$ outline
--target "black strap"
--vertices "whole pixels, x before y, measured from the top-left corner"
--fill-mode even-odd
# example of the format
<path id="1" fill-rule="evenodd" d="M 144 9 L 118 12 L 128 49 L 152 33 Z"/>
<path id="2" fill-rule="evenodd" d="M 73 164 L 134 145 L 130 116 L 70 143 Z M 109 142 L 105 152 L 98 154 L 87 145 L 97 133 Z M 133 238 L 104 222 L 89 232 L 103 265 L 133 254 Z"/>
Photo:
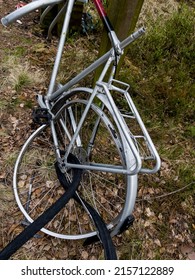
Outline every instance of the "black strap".
<path id="1" fill-rule="evenodd" d="M 102 245 L 104 249 L 105 259 L 110 260 L 116 260 L 117 258 L 116 252 L 110 234 L 109 230 L 108 230 L 106 225 L 100 216 L 95 209 L 82 198 L 75 193 L 73 197 L 78 203 L 85 206 L 90 214 L 97 229 L 98 233 L 98 238 L 102 243 Z M 57 176 L 61 184 L 65 190 L 66 191 L 68 191 L 71 186 L 64 175 L 60 170 L 58 164 L 56 163 L 55 165 Z M 78 159 L 73 155 L 69 154 L 68 160 L 72 163 L 77 164 L 79 163 Z"/>

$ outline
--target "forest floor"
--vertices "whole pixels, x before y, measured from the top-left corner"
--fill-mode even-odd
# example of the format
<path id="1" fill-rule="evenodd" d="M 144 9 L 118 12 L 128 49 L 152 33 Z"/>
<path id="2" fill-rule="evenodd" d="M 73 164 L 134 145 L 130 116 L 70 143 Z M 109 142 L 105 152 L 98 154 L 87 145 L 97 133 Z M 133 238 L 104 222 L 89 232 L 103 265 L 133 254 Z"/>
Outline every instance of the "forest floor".
<path id="1" fill-rule="evenodd" d="M 32 15 L 11 26 L 6 28 L 0 25 L 0 55 L 1 59 L 0 74 L 0 229 L 0 250 L 24 229 L 21 225 L 22 215 L 18 209 L 12 192 L 12 176 L 14 163 L 17 154 L 25 140 L 34 129 L 31 116 L 36 94 L 45 92 L 58 41 L 54 38 L 51 42 L 47 42 L 35 27 L 34 19 L 38 20 L 38 15 L 35 11 Z M 137 202 L 134 213 L 136 219 L 133 227 L 128 230 L 122 235 L 114 238 L 114 242 L 119 259 L 195 259 L 195 204 L 194 181 L 189 182 L 182 186 L 178 184 L 178 176 L 174 169 L 174 164 L 178 166 L 180 162 L 174 159 L 163 158 L 161 171 L 156 175 L 141 176 Z M 103 259 L 103 251 L 100 244 L 91 245 L 83 248 L 81 241 L 69 241 L 57 239 L 44 235 L 40 238 L 34 238 L 30 240 L 14 255 L 12 259 Z M 98 44 L 94 43 L 95 35 L 90 35 L 88 44 L 85 37 L 78 38 L 78 36 L 68 41 L 66 60 L 67 72 L 69 76 L 75 75 L 75 65 L 78 69 L 94 60 L 98 53 Z M 171 149 L 177 145 L 184 145 L 185 149 L 183 157 L 187 163 L 191 161 L 193 169 L 193 159 L 191 155 L 192 139 L 177 139 L 178 130 L 182 131 L 184 129 L 181 124 L 167 132 L 166 123 L 165 125 L 164 144 L 167 150 Z M 0 0 L 0 17 L 15 9 L 18 0 Z M 18 81 L 19 74 L 25 69 L 27 77 L 32 77 L 23 81 Z M 79 63 L 71 61 L 74 56 L 73 51 L 79 53 Z M 173 185 L 169 191 L 170 179 Z M 175 133 L 175 137 L 170 138 L 171 133 Z M 90 51 L 87 61 L 83 62 Z M 97 48 L 90 49 L 91 44 Z M 153 135 L 156 129 L 153 128 Z M 182 159 L 182 164 L 186 163 Z"/>

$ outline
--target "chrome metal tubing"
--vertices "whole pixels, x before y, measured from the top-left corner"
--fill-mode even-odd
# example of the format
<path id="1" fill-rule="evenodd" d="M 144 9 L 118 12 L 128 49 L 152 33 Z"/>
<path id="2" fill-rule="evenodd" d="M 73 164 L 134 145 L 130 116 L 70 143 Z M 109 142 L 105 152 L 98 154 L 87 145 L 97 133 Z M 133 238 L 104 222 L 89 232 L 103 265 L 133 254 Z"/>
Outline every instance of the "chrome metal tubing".
<path id="1" fill-rule="evenodd" d="M 64 92 L 65 92 L 81 80 L 96 69 L 101 65 L 107 61 L 112 54 L 113 53 L 113 49 L 112 49 L 98 59 L 88 67 L 70 81 L 64 85 L 59 89 L 51 95 L 46 97 L 49 101 L 53 101 L 54 100 Z M 123 49 L 126 47 L 138 38 L 145 33 L 145 28 L 141 28 L 135 32 L 123 41 L 122 41 L 120 45 L 121 49 Z"/>
<path id="2" fill-rule="evenodd" d="M 2 18 L 1 21 L 4 26 L 7 26 L 12 23 L 18 19 L 19 19 L 27 14 L 28 14 L 33 11 L 44 7 L 50 5 L 57 4 L 62 2 L 65 0 L 37 0 L 39 1 L 34 1 L 18 9 Z"/>

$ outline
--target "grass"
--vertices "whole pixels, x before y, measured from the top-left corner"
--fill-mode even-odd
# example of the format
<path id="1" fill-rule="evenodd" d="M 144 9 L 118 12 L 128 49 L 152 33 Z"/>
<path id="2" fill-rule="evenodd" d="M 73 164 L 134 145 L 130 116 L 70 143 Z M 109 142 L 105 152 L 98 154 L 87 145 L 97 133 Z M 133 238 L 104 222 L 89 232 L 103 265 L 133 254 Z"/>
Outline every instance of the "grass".
<path id="1" fill-rule="evenodd" d="M 129 78 L 132 80 L 134 89 L 141 91 L 145 98 L 144 103 L 146 102 L 152 110 L 156 112 L 163 117 L 181 117 L 190 120 L 193 115 L 194 105 L 194 93 L 195 53 L 194 51 L 195 47 L 195 28 L 195 11 L 186 5 L 182 5 L 178 10 L 174 12 L 170 18 L 166 20 L 163 24 L 159 21 L 154 22 L 151 18 L 148 24 L 146 36 L 130 47 L 128 55 L 129 58 L 140 70 L 139 74 Z M 142 75 L 142 81 L 137 83 Z M 133 74 L 136 74 L 134 70 Z"/>
<path id="2" fill-rule="evenodd" d="M 44 82 L 44 75 L 42 71 L 38 70 L 37 71 L 33 70 L 29 64 L 25 61 L 24 61 L 19 57 L 14 55 L 10 55 L 6 57 L 5 56 L 4 60 L 1 65 L 2 71 L 3 71 L 7 74 L 3 86 L 5 86 L 10 85 L 11 89 L 17 91 L 15 92 L 20 92 L 23 88 L 35 85 L 39 85 Z"/>

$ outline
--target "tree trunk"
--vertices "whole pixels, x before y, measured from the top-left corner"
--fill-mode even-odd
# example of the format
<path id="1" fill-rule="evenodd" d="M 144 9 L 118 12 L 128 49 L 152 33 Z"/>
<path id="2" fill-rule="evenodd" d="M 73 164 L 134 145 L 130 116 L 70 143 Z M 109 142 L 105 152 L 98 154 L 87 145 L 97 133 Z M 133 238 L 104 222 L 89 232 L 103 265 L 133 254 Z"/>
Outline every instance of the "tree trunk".
<path id="1" fill-rule="evenodd" d="M 135 27 L 142 7 L 144 0 L 120 0 L 120 2 L 117 0 L 112 0 L 109 5 L 108 11 L 108 15 L 111 21 L 120 40 L 123 40 L 128 35 L 133 32 Z"/>
<path id="2" fill-rule="evenodd" d="M 111 0 L 110 2 L 109 0 L 108 12 L 108 16 L 110 20 L 119 39 L 122 40 L 124 39 L 134 31 L 140 12 L 143 4 L 144 0 Z M 104 31 L 102 37 L 99 53 L 99 56 L 103 55 L 106 52 L 110 49 L 110 41 L 106 32 L 107 31 Z M 100 73 L 101 69 L 98 69 L 96 73 L 95 78 L 99 78 L 98 77 Z M 119 70 L 123 60 L 124 56 L 121 59 L 119 67 L 118 65 L 118 70 Z"/>

